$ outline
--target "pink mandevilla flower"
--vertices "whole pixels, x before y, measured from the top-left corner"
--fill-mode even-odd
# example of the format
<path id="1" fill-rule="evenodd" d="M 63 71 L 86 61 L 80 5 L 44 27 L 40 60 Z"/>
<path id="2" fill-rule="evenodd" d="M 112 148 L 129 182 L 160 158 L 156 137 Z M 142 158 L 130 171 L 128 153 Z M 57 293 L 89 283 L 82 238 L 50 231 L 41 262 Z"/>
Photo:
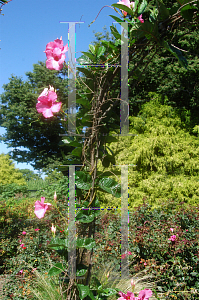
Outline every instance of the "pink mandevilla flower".
<path id="1" fill-rule="evenodd" d="M 24 231 L 21 233 L 24 235 L 26 235 L 26 232 Z"/>
<path id="2" fill-rule="evenodd" d="M 41 229 L 37 228 L 36 227 L 35 231 L 39 231 Z"/>
<path id="3" fill-rule="evenodd" d="M 34 211 L 36 216 L 40 219 L 43 218 L 47 210 L 49 210 L 51 205 L 50 203 L 44 203 L 45 199 L 45 197 L 41 197 L 41 203 L 40 201 L 36 201 L 35 204 L 35 211 Z"/>
<path id="4" fill-rule="evenodd" d="M 175 241 L 176 237 L 176 235 L 172 235 L 168 240 Z"/>
<path id="5" fill-rule="evenodd" d="M 46 53 L 47 59 L 46 63 L 46 67 L 51 70 L 61 70 L 63 67 L 63 63 L 66 57 L 65 52 L 68 51 L 68 45 L 63 46 L 62 36 L 59 40 L 58 38 L 52 42 L 51 42 L 46 45 L 46 49 L 44 52 Z"/>
<path id="6" fill-rule="evenodd" d="M 117 4 L 121 4 L 125 5 L 130 8 L 134 8 L 134 2 L 130 2 L 129 0 L 125 0 L 117 2 Z M 142 13 L 138 18 L 141 23 L 144 23 L 144 20 L 142 18 Z M 122 10 L 122 12 L 124 15 L 125 17 L 127 14 L 127 12 Z"/>
<path id="7" fill-rule="evenodd" d="M 39 113 L 42 113 L 45 118 L 49 118 L 53 116 L 53 112 L 59 112 L 59 111 L 61 108 L 62 103 L 60 102 L 56 102 L 57 98 L 57 95 L 53 87 L 50 86 L 50 88 L 45 88 L 38 98 L 38 103 L 36 104 L 36 108 Z"/>
<path id="8" fill-rule="evenodd" d="M 135 298 L 134 293 L 128 291 L 127 294 L 125 294 L 121 292 L 119 292 L 119 294 L 121 297 L 116 300 L 148 300 L 152 295 L 152 291 L 149 289 L 144 289 L 146 290 L 141 290 L 139 293 L 138 297 L 136 297 Z"/>

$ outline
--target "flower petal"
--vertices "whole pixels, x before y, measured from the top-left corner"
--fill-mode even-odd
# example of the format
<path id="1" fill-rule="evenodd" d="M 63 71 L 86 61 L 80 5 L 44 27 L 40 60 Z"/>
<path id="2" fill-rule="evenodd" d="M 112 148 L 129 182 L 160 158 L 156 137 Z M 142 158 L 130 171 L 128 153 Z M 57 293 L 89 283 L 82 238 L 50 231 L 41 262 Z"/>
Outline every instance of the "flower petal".
<path id="1" fill-rule="evenodd" d="M 144 289 L 146 290 L 141 290 L 139 293 L 138 298 L 141 300 L 148 300 L 150 296 L 151 298 L 152 294 L 152 291 L 149 289 Z"/>
<path id="2" fill-rule="evenodd" d="M 48 96 L 48 100 L 49 100 L 53 102 L 55 102 L 57 99 L 57 94 L 53 91 L 49 91 Z"/>
<path id="3" fill-rule="evenodd" d="M 49 58 L 46 62 L 46 67 L 51 70 L 60 70 L 60 67 L 57 60 L 56 62 L 53 58 L 52 56 L 51 58 Z"/>
<path id="4" fill-rule="evenodd" d="M 44 108 L 42 112 L 42 113 L 45 118 L 49 118 L 53 116 L 52 109 L 50 108 Z"/>
<path id="5" fill-rule="evenodd" d="M 58 103 L 54 103 L 51 108 L 52 112 L 59 112 L 59 111 L 61 108 L 62 102 L 56 102 Z"/>

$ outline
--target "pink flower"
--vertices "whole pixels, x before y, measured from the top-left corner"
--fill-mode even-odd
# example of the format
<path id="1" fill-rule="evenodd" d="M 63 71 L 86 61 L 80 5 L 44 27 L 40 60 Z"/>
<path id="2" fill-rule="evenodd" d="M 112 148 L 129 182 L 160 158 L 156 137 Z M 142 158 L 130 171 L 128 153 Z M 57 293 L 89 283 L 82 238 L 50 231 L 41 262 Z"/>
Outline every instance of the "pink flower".
<path id="1" fill-rule="evenodd" d="M 134 298 L 134 294 L 133 293 L 128 291 L 127 294 L 125 294 L 122 292 L 118 292 L 118 293 L 121 297 L 116 300 L 128 300 L 126 299 L 133 300 Z"/>
<path id="2" fill-rule="evenodd" d="M 123 260 L 126 256 L 126 254 L 122 254 L 121 257 Z"/>
<path id="3" fill-rule="evenodd" d="M 148 300 L 152 295 L 152 291 L 149 289 L 144 289 L 146 290 L 141 290 L 139 293 L 138 297 L 136 297 L 135 298 L 134 293 L 128 291 L 127 294 L 121 293 L 123 292 L 118 292 L 121 297 L 116 300 Z"/>
<path id="4" fill-rule="evenodd" d="M 22 244 L 19 246 L 23 248 L 24 246 L 24 244 Z"/>
<path id="5" fill-rule="evenodd" d="M 132 254 L 129 250 L 128 255 L 132 255 Z"/>
<path id="6" fill-rule="evenodd" d="M 23 273 L 23 269 L 18 272 L 22 274 Z"/>
<path id="7" fill-rule="evenodd" d="M 24 231 L 21 233 L 24 235 L 26 235 L 26 232 Z"/>
<path id="8" fill-rule="evenodd" d="M 61 70 L 63 67 L 63 63 L 66 57 L 65 52 L 68 51 L 68 45 L 63 46 L 62 36 L 59 40 L 58 38 L 52 42 L 51 42 L 46 45 L 46 49 L 44 52 L 46 53 L 47 59 L 46 63 L 46 67 L 51 70 Z"/>
<path id="9" fill-rule="evenodd" d="M 51 205 L 50 203 L 44 203 L 45 197 L 41 197 L 41 203 L 40 201 L 36 201 L 35 204 L 35 211 L 34 211 L 36 216 L 40 219 L 43 218 L 47 210 L 49 210 Z"/>
<path id="10" fill-rule="evenodd" d="M 172 228 L 170 228 L 170 231 L 173 232 L 175 230 Z"/>
<path id="11" fill-rule="evenodd" d="M 21 243 L 22 240 L 20 238 L 19 242 Z"/>
<path id="12" fill-rule="evenodd" d="M 142 18 L 142 13 L 138 18 L 141 23 L 144 23 L 144 20 Z"/>
<path id="13" fill-rule="evenodd" d="M 53 116 L 53 112 L 59 112 L 59 111 L 61 108 L 62 103 L 60 102 L 56 102 L 57 98 L 57 95 L 53 87 L 50 86 L 50 88 L 45 88 L 38 98 L 38 103 L 36 104 L 36 108 L 38 112 L 38 113 L 42 113 L 45 118 L 49 118 Z"/>
<path id="14" fill-rule="evenodd" d="M 134 8 L 134 2 L 130 2 L 129 0 L 121 0 L 123 1 L 119 0 L 119 2 L 117 2 L 117 4 L 121 4 L 125 5 L 130 8 Z M 138 18 L 141 23 L 144 23 L 144 20 L 142 18 L 142 13 Z M 122 10 L 122 12 L 124 15 L 125 17 L 127 14 L 127 12 Z"/>
<path id="15" fill-rule="evenodd" d="M 174 235 L 172 236 L 167 240 L 175 241 L 176 237 L 176 235 Z"/>
<path id="16" fill-rule="evenodd" d="M 117 4 L 121 4 L 125 5 L 130 8 L 132 4 L 129 0 L 125 0 L 117 2 Z M 122 10 L 122 12 L 124 15 L 125 17 L 127 14 L 127 12 Z"/>
<path id="17" fill-rule="evenodd" d="M 41 229 L 37 228 L 36 227 L 35 231 L 39 231 Z"/>
<path id="18" fill-rule="evenodd" d="M 145 267 L 147 264 L 145 261 L 144 263 Z"/>

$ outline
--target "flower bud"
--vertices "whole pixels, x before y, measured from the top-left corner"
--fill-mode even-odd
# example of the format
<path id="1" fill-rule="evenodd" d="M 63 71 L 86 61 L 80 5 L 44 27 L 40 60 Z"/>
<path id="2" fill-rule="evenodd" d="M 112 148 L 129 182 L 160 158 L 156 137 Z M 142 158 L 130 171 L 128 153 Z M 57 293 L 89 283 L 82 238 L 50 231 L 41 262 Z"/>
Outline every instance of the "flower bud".
<path id="1" fill-rule="evenodd" d="M 56 228 L 52 223 L 51 231 L 53 234 L 55 238 L 55 236 Z"/>
<path id="2" fill-rule="evenodd" d="M 57 199 L 57 195 L 55 190 L 54 197 L 55 202 Z"/>
<path id="3" fill-rule="evenodd" d="M 132 292 L 133 292 L 135 288 L 135 284 L 133 278 L 131 280 Z"/>

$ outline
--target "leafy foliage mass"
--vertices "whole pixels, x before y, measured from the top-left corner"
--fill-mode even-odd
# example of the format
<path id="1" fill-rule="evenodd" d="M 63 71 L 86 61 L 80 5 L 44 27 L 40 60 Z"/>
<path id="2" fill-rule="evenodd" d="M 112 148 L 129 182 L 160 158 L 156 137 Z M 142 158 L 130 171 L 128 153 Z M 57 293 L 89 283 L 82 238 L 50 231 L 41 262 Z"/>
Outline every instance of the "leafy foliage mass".
<path id="1" fill-rule="evenodd" d="M 20 78 L 12 75 L 9 83 L 4 85 L 3 87 L 5 91 L 1 96 L 0 121 L 0 125 L 7 129 L 6 134 L 1 139 L 8 144 L 9 147 L 13 147 L 12 158 L 19 162 L 29 162 L 38 170 L 43 168 L 52 163 L 56 164 L 62 157 L 61 150 L 58 145 L 61 141 L 59 134 L 66 133 L 66 123 L 63 124 L 59 113 L 49 121 L 42 116 L 37 114 L 36 107 L 37 98 L 45 88 L 51 85 L 57 90 L 58 97 L 64 102 L 63 109 L 67 109 L 67 95 L 68 91 L 67 86 L 67 80 L 61 77 L 65 78 L 66 68 L 59 72 L 57 71 L 51 71 L 46 68 L 44 63 L 39 62 L 39 64 L 35 64 L 33 72 L 27 72 L 26 75 L 29 79 L 25 82 Z M 17 147 L 24 147 L 23 151 Z"/>
<path id="2" fill-rule="evenodd" d="M 161 208 L 153 210 L 149 204 L 145 203 L 130 212 L 129 221 L 129 251 L 133 255 L 129 255 L 130 273 L 135 281 L 142 271 L 141 284 L 138 291 L 146 286 L 149 280 L 153 283 L 154 293 L 161 299 L 198 300 L 198 294 L 199 255 L 198 248 L 199 221 L 198 209 L 191 207 L 185 208 L 183 203 L 179 204 L 171 200 L 162 203 Z M 52 209 L 42 221 L 35 218 L 32 208 L 35 198 L 28 198 L 11 199 L 0 202 L 1 217 L 0 224 L 1 232 L 0 236 L 1 250 L 0 256 L 1 272 L 8 275 L 8 281 L 5 285 L 3 291 L 4 298 L 37 299 L 31 289 L 41 293 L 41 298 L 46 300 L 53 284 L 56 291 L 62 282 L 62 292 L 68 282 L 61 281 L 60 272 L 56 275 L 54 270 L 53 276 L 48 276 L 46 271 L 50 266 L 53 273 L 53 266 L 58 265 L 62 268 L 67 268 L 67 264 L 53 247 L 47 247 L 55 240 L 50 233 L 51 222 L 57 227 L 56 240 L 64 240 L 67 234 L 64 230 L 64 219 L 67 215 L 65 198 L 59 198 L 57 209 Z M 121 253 L 120 244 L 121 223 L 120 210 L 116 212 L 101 211 L 96 220 L 95 244 L 93 260 L 94 268 L 91 280 L 91 287 L 96 287 L 98 282 L 95 278 L 100 279 L 104 288 L 112 288 L 119 287 L 124 291 L 124 286 L 113 280 L 114 276 L 119 274 Z M 172 243 L 169 239 L 174 233 L 177 239 Z M 44 277 L 37 282 L 36 273 Z M 83 260 L 83 265 L 87 266 L 89 261 Z M 130 282 L 126 287 L 130 292 L 131 288 Z M 114 300 L 118 298 L 112 296 L 107 299 Z M 109 270 L 109 276 L 108 281 L 106 276 Z M 148 275 L 144 282 L 144 274 Z M 24 236 L 21 231 L 27 232 Z M 24 244 L 25 249 L 19 245 Z M 169 229 L 173 227 L 173 233 Z"/>
<path id="3" fill-rule="evenodd" d="M 0 174 L 1 172 L 0 180 L 0 184 L 8 184 L 15 183 L 21 185 L 25 184 L 25 180 L 23 178 L 22 173 L 18 170 L 20 169 L 16 169 L 14 164 L 12 160 L 8 154 L 6 155 L 2 153 L 1 155 L 0 153 Z"/>
<path id="4" fill-rule="evenodd" d="M 135 134 L 135 137 L 120 137 L 117 145 L 110 144 L 110 147 L 113 152 L 117 151 L 120 153 L 116 155 L 116 164 L 135 164 L 128 168 L 129 188 L 129 204 L 130 208 L 137 206 L 142 203 L 143 197 L 147 197 L 147 199 L 153 207 L 157 206 L 162 200 L 166 201 L 170 198 L 175 199 L 179 202 L 184 201 L 195 206 L 198 202 L 199 192 L 199 159 L 199 142 L 198 137 L 191 135 L 184 129 L 184 125 L 174 108 L 168 105 L 161 105 L 161 97 L 156 94 L 150 94 L 151 99 L 150 102 L 143 104 L 139 115 L 135 117 L 130 117 L 131 126 L 130 133 Z M 109 196 L 100 194 L 99 201 L 109 206 L 115 207 L 121 205 L 118 199 L 113 199 Z"/>

